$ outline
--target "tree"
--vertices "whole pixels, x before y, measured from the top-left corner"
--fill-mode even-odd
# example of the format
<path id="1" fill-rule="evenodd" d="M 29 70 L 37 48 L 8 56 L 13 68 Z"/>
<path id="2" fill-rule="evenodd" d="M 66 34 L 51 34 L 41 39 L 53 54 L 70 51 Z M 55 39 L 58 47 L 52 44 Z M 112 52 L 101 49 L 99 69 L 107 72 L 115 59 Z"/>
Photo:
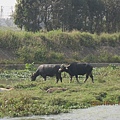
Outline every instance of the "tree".
<path id="1" fill-rule="evenodd" d="M 13 16 L 14 17 L 14 21 L 17 26 L 22 29 L 23 25 L 23 16 L 22 18 L 23 14 L 23 10 L 22 1 L 20 5 L 20 0 L 17 0 L 18 5 L 17 3 L 15 6 L 16 10 Z"/>
<path id="2" fill-rule="evenodd" d="M 105 31 L 109 33 L 115 32 L 119 32 L 120 30 L 120 14 L 119 16 L 120 12 L 120 1 L 118 0 L 104 0 L 105 10 L 105 19 L 106 19 L 105 23 L 106 21 L 105 26 L 106 26 Z"/>
<path id="3" fill-rule="evenodd" d="M 27 31 L 31 31 L 35 32 L 40 30 L 42 26 L 41 27 L 41 23 L 44 23 L 44 28 L 48 31 L 56 29 L 61 29 L 61 27 L 63 31 L 71 31 L 74 29 L 82 31 L 87 31 L 91 33 L 95 33 L 108 32 L 108 33 L 115 32 L 119 32 L 120 30 L 120 14 L 119 16 L 120 10 L 120 0 L 17 0 L 17 3 L 15 8 L 14 19 L 16 25 L 22 29 L 23 28 Z"/>
<path id="4" fill-rule="evenodd" d="M 22 29 L 24 27 L 25 30 L 27 31 L 31 31 L 35 32 L 40 29 L 39 22 L 40 24 L 39 15 L 39 8 L 38 10 L 39 6 L 39 2 L 41 1 L 37 0 L 33 1 L 34 0 L 17 0 L 17 5 L 16 3 L 15 10 L 16 8 L 14 15 L 14 21 L 16 25 Z"/>

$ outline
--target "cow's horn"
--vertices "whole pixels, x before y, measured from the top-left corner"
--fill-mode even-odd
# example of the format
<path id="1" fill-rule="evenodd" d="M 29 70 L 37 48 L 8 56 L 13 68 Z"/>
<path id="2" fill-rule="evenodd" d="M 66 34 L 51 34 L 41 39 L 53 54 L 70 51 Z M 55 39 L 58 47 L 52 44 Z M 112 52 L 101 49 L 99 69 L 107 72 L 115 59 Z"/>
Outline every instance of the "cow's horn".
<path id="1" fill-rule="evenodd" d="M 67 68 L 71 65 L 70 64 L 66 66 Z"/>
<path id="2" fill-rule="evenodd" d="M 62 69 L 64 66 L 64 64 L 62 64 L 61 67 Z"/>

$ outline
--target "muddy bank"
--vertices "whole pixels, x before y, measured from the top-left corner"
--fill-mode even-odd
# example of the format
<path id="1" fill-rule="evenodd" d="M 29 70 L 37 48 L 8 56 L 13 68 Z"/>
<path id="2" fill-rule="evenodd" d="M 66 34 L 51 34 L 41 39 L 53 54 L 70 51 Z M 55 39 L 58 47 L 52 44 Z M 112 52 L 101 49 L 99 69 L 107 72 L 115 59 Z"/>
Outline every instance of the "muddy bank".
<path id="1" fill-rule="evenodd" d="M 101 105 L 103 106 L 98 106 L 92 107 L 85 109 L 81 109 L 73 110 L 69 113 L 67 113 L 56 115 L 52 115 L 36 116 L 27 117 L 15 118 L 6 118 L 0 119 L 1 120 L 9 120 L 7 119 L 14 120 L 120 120 L 120 105 L 105 105 L 107 106 Z"/>

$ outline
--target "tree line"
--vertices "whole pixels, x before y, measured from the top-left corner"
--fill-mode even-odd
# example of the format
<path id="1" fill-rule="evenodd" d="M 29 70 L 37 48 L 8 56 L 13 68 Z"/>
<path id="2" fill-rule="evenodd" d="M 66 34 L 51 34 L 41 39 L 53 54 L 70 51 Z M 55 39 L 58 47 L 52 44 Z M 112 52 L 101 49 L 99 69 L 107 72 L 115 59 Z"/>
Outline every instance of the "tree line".
<path id="1" fill-rule="evenodd" d="M 23 28 L 27 31 L 31 31 L 35 32 L 41 30 L 43 26 L 47 31 L 53 30 L 60 29 L 62 29 L 62 31 L 70 31 L 74 30 L 85 31 L 92 33 L 98 33 L 105 32 L 109 33 L 120 32 L 120 0 L 17 0 L 17 3 L 16 3 L 14 15 L 13 14 L 15 24 L 20 28 L 23 29 Z"/>

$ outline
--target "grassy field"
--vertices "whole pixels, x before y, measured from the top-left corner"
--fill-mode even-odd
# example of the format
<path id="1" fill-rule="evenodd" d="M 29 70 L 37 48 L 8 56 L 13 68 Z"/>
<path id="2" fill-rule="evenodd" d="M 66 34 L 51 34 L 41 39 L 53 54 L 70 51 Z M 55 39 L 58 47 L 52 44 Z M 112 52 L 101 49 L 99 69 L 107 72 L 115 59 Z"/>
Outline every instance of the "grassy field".
<path id="1" fill-rule="evenodd" d="M 36 115 L 57 114 L 70 111 L 70 109 L 86 108 L 87 107 L 99 105 L 103 104 L 107 105 L 112 104 L 120 104 L 120 67 L 116 66 L 107 66 L 109 67 L 94 68 L 93 72 L 94 78 L 95 83 L 92 83 L 91 79 L 89 78 L 87 82 L 83 83 L 85 76 L 80 76 L 79 81 L 81 82 L 79 83 L 78 84 L 74 77 L 72 83 L 69 83 L 69 78 L 68 74 L 62 74 L 63 78 L 63 82 L 61 84 L 60 80 L 57 85 L 56 82 L 55 77 L 51 78 L 47 78 L 47 81 L 43 81 L 42 77 L 38 77 L 36 81 L 30 81 L 30 78 L 32 71 L 26 70 L 1 70 L 0 75 L 0 88 L 5 88 L 9 87 L 14 89 L 8 91 L 4 91 L 0 92 L 0 117 L 6 117 L 4 116 L 14 117 L 23 116 Z"/>

